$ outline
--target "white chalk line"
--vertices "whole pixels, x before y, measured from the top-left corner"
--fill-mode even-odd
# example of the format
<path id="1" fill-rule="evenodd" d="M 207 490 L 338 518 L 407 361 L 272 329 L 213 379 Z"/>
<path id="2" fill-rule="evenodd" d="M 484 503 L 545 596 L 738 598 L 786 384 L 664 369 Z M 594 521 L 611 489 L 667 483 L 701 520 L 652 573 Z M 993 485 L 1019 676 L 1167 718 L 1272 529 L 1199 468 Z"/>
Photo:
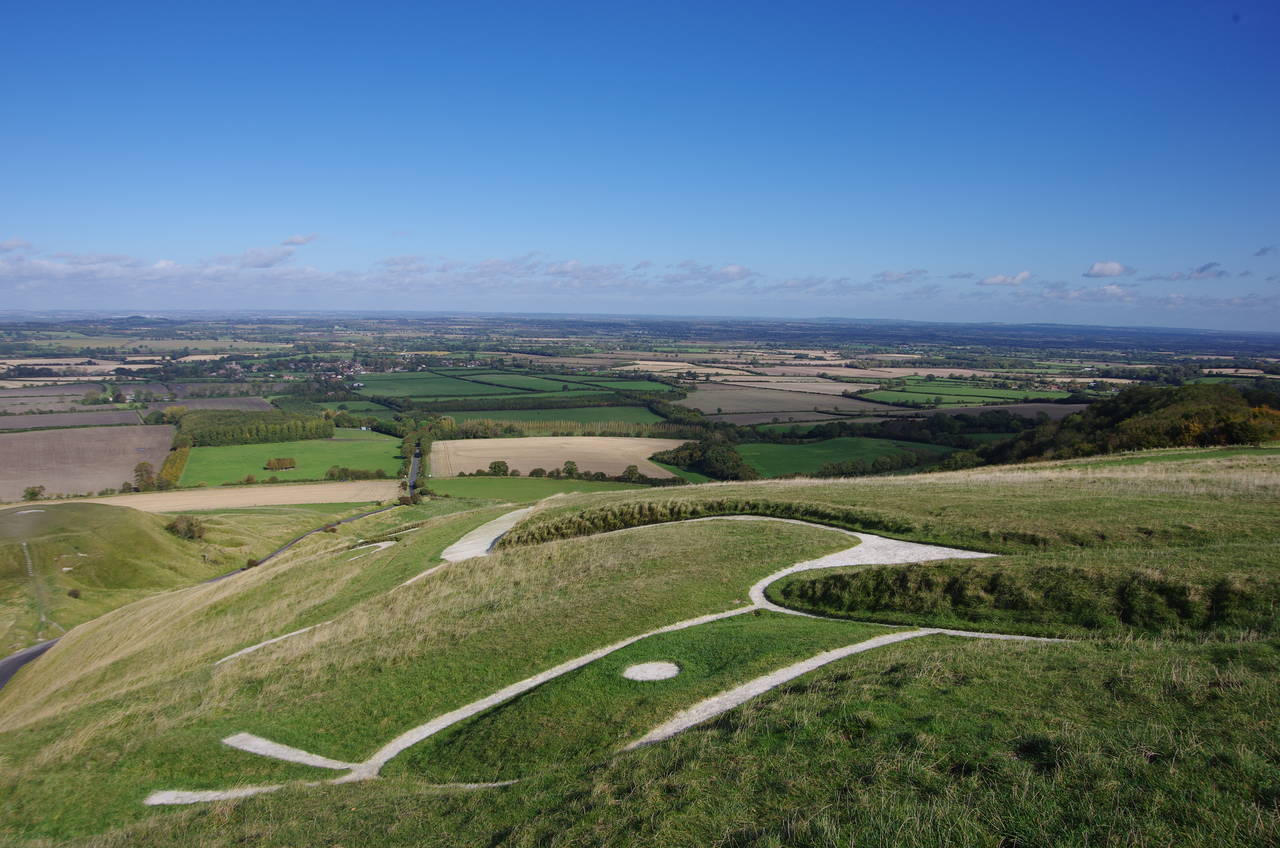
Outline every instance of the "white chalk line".
<path id="1" fill-rule="evenodd" d="M 471 531 L 442 554 L 442 559 L 469 539 L 472 546 L 483 544 L 486 553 L 490 550 L 497 539 L 507 531 L 532 508 L 528 508 L 508 513 Z M 330 620 L 306 627 L 263 641 L 240 650 L 215 661 L 214 666 L 256 651 L 266 646 L 303 633 L 333 621 Z M 430 568 L 408 579 L 394 588 L 399 589 L 413 584 L 435 572 L 454 561 L 473 558 L 469 555 L 455 560 L 448 560 Z M 363 545 L 350 550 L 360 550 L 376 546 L 380 550 L 395 544 L 394 540 Z M 397 535 L 423 529 L 416 527 L 392 535 Z M 351 562 L 367 554 L 361 554 L 347 560 Z M 512 515 L 516 518 L 507 521 Z"/>
<path id="2" fill-rule="evenodd" d="M 978 638 L 1057 642 L 1062 640 L 1035 637 L 923 628 L 915 630 L 890 633 L 826 652 L 767 674 L 706 699 L 681 712 L 624 747 L 624 751 L 659 742 L 731 710 L 760 695 L 814 670 L 849 656 L 890 644 L 930 635 L 950 635 Z"/>
<path id="3" fill-rule="evenodd" d="M 363 545 L 350 549 L 352 551 L 365 551 L 365 552 L 349 558 L 348 561 L 353 561 L 359 559 L 372 553 L 378 552 L 398 543 L 395 540 L 371 543 Z M 367 550 L 371 548 L 375 550 Z"/>
<path id="4" fill-rule="evenodd" d="M 329 622 L 322 622 L 317 624 L 308 626 L 261 642 L 242 649 L 215 661 L 213 665 L 217 666 L 225 662 L 256 651 L 264 647 L 294 636 L 304 633 Z"/>
<path id="5" fill-rule="evenodd" d="M 223 744 L 244 751 L 280 760 L 335 770 L 348 770 L 354 768 L 355 764 L 322 757 L 300 749 L 278 743 L 247 733 L 240 733 L 222 739 Z"/>
<path id="6" fill-rule="evenodd" d="M 472 530 L 442 552 L 441 558 L 447 562 L 455 562 L 488 554 L 496 541 L 513 527 L 522 518 L 536 508 L 532 506 L 510 512 Z"/>
<path id="7" fill-rule="evenodd" d="M 793 519 L 743 515 L 705 517 L 689 521 L 736 520 L 778 521 L 846 533 L 860 540 L 857 546 L 788 567 L 763 578 L 750 588 L 751 605 L 682 621 L 634 636 L 585 654 L 513 684 L 400 734 L 364 761 L 353 765 L 349 774 L 323 782 L 335 784 L 375 779 L 384 765 L 404 750 L 462 721 L 650 636 L 668 633 L 759 610 L 815 617 L 771 603 L 764 595 L 765 588 L 780 578 L 802 571 L 854 565 L 897 564 L 959 558 L 991 557 L 997 555 L 883 538 Z M 444 552 L 457 557 L 430 569 L 401 585 L 408 585 L 450 563 L 488 554 L 496 540 L 533 507 L 510 512 L 474 530 Z M 917 636 L 937 634 L 1008 640 L 1063 641 L 1051 639 L 969 631 L 926 629 L 890 633 L 818 656 L 836 655 L 811 667 L 816 668 L 849 655 Z M 728 697 L 724 704 L 773 676 L 767 675 L 698 704 L 656 729 L 628 748 L 642 744 L 661 729 L 673 727 L 679 718 L 695 718 L 662 738 L 671 736 L 812 669 L 804 669 L 703 718 L 696 718 L 694 711 L 721 697 Z M 197 803 L 208 800 L 225 800 L 214 791 L 187 792 L 167 791 L 154 793 L 143 802 L 149 805 Z M 236 788 L 226 800 L 275 791 L 286 784 Z M 489 784 L 443 784 L 439 787 L 478 788 L 510 785 L 514 780 Z M 819 658 L 812 658 L 774 673 L 784 675 Z M 328 759 L 295 748 L 278 747 L 319 760 Z M 306 628 L 260 644 L 266 645 L 312 628 Z M 227 659 L 256 649 L 259 645 L 230 655 Z M 482 544 L 484 553 L 473 552 Z M 277 745 L 264 739 L 267 746 Z"/>

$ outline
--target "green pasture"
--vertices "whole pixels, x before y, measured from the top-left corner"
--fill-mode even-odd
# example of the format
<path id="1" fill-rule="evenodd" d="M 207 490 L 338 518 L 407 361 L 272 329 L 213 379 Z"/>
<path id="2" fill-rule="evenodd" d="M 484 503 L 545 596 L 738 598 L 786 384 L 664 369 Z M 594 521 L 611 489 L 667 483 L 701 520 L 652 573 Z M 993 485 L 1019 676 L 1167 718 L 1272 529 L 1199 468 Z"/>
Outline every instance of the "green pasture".
<path id="1" fill-rule="evenodd" d="M 364 374 L 357 380 L 365 384 L 359 393 L 370 396 L 407 397 L 431 398 L 436 397 L 452 397 L 478 395 L 505 395 L 526 394 L 522 391 L 477 383 L 451 377 L 424 372 L 408 372 L 404 373 Z"/>
<path id="2" fill-rule="evenodd" d="M 673 390 L 671 386 L 660 382 L 645 380 L 594 380 L 591 384 L 614 390 L 653 392 L 665 392 Z"/>
<path id="3" fill-rule="evenodd" d="M 251 473 L 259 482 L 274 476 L 281 481 L 324 480 L 325 472 L 334 465 L 370 471 L 381 469 L 391 477 L 396 477 L 402 461 L 397 456 L 401 440 L 375 432 L 339 428 L 334 438 L 274 443 L 193 448 L 180 482 L 181 486 L 216 485 L 241 481 Z M 264 464 L 272 458 L 294 458 L 298 464 L 294 470 L 267 471 Z"/>
<path id="4" fill-rule="evenodd" d="M 566 384 L 559 381 L 538 376 L 532 376 L 517 374 L 495 373 L 477 377 L 485 382 L 505 387 L 538 391 L 543 392 L 558 392 L 566 389 Z"/>
<path id="5" fill-rule="evenodd" d="M 893 390 L 878 390 L 857 395 L 861 399 L 885 403 L 926 403 L 933 404 L 935 397 L 942 397 L 941 406 L 968 406 L 979 405 L 992 402 L 992 399 L 969 396 L 948 396 L 921 392 L 921 393 Z"/>

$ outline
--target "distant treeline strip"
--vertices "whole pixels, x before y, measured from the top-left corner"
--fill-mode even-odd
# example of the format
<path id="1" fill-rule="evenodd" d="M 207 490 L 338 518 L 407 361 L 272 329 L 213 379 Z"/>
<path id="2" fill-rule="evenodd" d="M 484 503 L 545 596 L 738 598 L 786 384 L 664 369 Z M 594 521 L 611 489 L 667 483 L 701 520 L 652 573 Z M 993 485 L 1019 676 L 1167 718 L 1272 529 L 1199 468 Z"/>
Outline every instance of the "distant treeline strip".
<path id="1" fill-rule="evenodd" d="M 250 412 L 231 410 L 201 410 L 188 412 L 181 418 L 175 446 L 215 446 L 293 441 L 311 439 L 333 438 L 335 428 L 332 420 L 279 411 Z"/>

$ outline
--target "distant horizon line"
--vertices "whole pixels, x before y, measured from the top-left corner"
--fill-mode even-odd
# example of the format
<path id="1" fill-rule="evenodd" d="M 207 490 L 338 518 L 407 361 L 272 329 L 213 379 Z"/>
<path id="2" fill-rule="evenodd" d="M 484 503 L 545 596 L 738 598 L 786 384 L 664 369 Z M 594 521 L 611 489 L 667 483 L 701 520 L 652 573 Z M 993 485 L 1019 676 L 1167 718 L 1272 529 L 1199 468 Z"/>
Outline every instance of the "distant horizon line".
<path id="1" fill-rule="evenodd" d="M 1177 331 L 1201 334 L 1230 334 L 1280 338 L 1280 331 L 1223 329 L 1164 325 L 1118 325 L 1047 322 L 973 321 L 932 321 L 896 318 L 792 316 L 777 317 L 746 315 L 566 312 L 515 312 L 459 309 L 445 310 L 360 310 L 338 309 L 225 308 L 149 310 L 51 309 L 0 309 L 0 324 L 12 317 L 77 320 L 74 316 L 83 316 L 82 320 L 94 319 L 121 320 L 132 318 L 154 318 L 167 319 L 171 316 L 341 316 L 366 317 L 459 316 L 559 319 L 659 320 L 692 322 L 701 320 L 742 321 L 757 323 L 775 323 L 802 322 L 816 324 L 858 324 L 863 323 L 953 327 L 1048 328 L 1143 331 Z"/>

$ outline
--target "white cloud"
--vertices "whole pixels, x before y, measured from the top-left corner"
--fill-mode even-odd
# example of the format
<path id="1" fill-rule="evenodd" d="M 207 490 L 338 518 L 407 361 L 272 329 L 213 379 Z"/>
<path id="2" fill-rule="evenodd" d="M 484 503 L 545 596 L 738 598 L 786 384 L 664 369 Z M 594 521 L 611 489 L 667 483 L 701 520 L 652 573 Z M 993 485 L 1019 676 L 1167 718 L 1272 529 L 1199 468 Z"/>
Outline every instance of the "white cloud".
<path id="1" fill-rule="evenodd" d="M 239 256 L 226 258 L 241 268 L 254 269 L 272 268 L 286 261 L 294 255 L 295 249 L 291 247 L 272 247 L 270 248 L 251 248 Z"/>
<path id="2" fill-rule="evenodd" d="M 1222 267 L 1221 262 L 1207 262 L 1187 272 L 1175 272 L 1167 274 L 1160 274 L 1143 277 L 1141 281 L 1174 281 L 1208 279 L 1216 279 L 1228 277 L 1229 273 Z"/>
<path id="3" fill-rule="evenodd" d="M 1134 273 L 1135 269 L 1115 261 L 1099 261 L 1092 264 L 1088 271 L 1084 272 L 1083 276 L 1092 278 L 1124 276 Z"/>
<path id="4" fill-rule="evenodd" d="M 299 246 L 308 244 L 315 241 L 318 237 L 316 234 L 295 234 L 284 239 L 281 244 L 285 246 Z"/>
<path id="5" fill-rule="evenodd" d="M 982 278 L 977 285 L 990 286 L 1020 286 L 1032 277 L 1032 273 L 1028 270 L 1024 270 L 1013 275 L 1009 275 L 999 274 Z"/>
<path id="6" fill-rule="evenodd" d="M 11 238 L 4 241 L 0 241 L 0 253 L 29 249 L 33 246 L 28 242 L 22 239 L 16 238 Z"/>
<path id="7" fill-rule="evenodd" d="M 912 281 L 927 276 L 927 270 L 918 268 L 905 271 L 882 271 L 873 276 L 873 281 L 880 283 L 895 283 Z"/>

